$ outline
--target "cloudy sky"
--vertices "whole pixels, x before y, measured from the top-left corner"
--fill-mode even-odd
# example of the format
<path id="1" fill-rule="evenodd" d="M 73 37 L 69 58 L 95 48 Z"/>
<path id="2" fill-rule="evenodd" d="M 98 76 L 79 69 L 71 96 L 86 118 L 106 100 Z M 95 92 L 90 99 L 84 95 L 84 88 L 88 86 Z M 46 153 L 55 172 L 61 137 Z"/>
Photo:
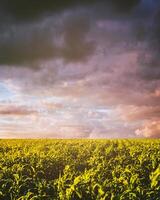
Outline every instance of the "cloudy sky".
<path id="1" fill-rule="evenodd" d="M 160 59 L 159 55 L 160 49 L 160 0 L 87 0 L 83 1 L 77 0 L 60 1 L 56 0 L 41 0 L 37 1 L 29 0 L 2 0 L 0 8 L 0 138 L 35 138 L 39 137 L 60 138 L 85 138 L 160 137 Z"/>

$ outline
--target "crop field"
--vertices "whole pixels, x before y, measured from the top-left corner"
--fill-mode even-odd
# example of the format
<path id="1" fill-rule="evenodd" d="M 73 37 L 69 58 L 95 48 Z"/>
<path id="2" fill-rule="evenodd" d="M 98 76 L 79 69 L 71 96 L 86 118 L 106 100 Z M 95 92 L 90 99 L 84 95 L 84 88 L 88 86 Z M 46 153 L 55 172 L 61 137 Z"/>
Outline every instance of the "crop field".
<path id="1" fill-rule="evenodd" d="M 67 200 L 71 199 L 76 200 L 80 199 L 87 200 L 156 200 L 160 200 L 160 140 L 156 139 L 146 140 L 148 139 L 128 140 L 90 140 L 86 139 L 78 140 L 38 139 L 40 140 L 0 140 L 0 200 L 55 200 L 53 199 Z"/>

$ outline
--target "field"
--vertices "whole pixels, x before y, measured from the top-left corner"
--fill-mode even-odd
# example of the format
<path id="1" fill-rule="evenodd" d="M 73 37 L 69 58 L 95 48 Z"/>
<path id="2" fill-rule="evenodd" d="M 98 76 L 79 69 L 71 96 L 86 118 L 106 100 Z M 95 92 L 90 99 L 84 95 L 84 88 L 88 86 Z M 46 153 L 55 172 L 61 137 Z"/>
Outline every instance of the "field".
<path id="1" fill-rule="evenodd" d="M 64 140 L 45 140 L 0 140 L 0 200 L 55 200 L 53 199 L 67 200 L 71 199 L 76 200 L 80 199 L 87 200 L 160 200 L 160 140 L 156 139 L 148 140 L 144 139 L 134 140 Z"/>

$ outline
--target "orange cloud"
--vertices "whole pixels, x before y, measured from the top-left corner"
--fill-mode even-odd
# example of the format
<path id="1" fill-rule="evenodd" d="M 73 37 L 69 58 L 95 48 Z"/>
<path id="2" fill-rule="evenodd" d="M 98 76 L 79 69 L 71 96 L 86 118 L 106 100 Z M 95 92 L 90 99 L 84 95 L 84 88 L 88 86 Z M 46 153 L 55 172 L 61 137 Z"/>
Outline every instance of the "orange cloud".
<path id="1" fill-rule="evenodd" d="M 24 115 L 30 115 L 35 113 L 37 111 L 33 110 L 32 110 L 24 106 L 1 106 L 0 109 L 0 115 L 21 115 L 19 116 Z"/>
<path id="2" fill-rule="evenodd" d="M 65 106 L 64 105 L 60 103 L 56 103 L 50 102 L 52 103 L 48 102 L 50 103 L 47 102 L 45 104 L 44 102 L 44 106 L 49 110 L 53 109 L 57 110 L 55 109 L 61 109 Z"/>
<path id="3" fill-rule="evenodd" d="M 156 121 L 152 121 L 154 122 L 147 121 L 149 122 L 145 123 L 143 128 L 139 129 L 138 129 L 135 131 L 136 135 L 141 136 L 143 136 L 151 138 L 160 138 L 160 120 Z"/>
<path id="4" fill-rule="evenodd" d="M 156 89 L 151 95 L 154 97 L 160 97 L 160 89 Z"/>

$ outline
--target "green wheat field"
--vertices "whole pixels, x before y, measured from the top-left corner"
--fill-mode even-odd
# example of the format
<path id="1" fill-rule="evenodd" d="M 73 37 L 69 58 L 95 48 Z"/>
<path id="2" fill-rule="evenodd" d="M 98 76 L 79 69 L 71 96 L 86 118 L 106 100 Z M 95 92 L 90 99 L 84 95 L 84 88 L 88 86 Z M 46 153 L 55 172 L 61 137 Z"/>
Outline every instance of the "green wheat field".
<path id="1" fill-rule="evenodd" d="M 0 140 L 0 200 L 70 200 L 68 199 L 77 200 L 79 199 L 88 200 L 160 200 L 160 139 L 143 139 L 101 140 L 78 139 L 72 140 L 58 139 L 16 140 L 12 140 Z"/>

